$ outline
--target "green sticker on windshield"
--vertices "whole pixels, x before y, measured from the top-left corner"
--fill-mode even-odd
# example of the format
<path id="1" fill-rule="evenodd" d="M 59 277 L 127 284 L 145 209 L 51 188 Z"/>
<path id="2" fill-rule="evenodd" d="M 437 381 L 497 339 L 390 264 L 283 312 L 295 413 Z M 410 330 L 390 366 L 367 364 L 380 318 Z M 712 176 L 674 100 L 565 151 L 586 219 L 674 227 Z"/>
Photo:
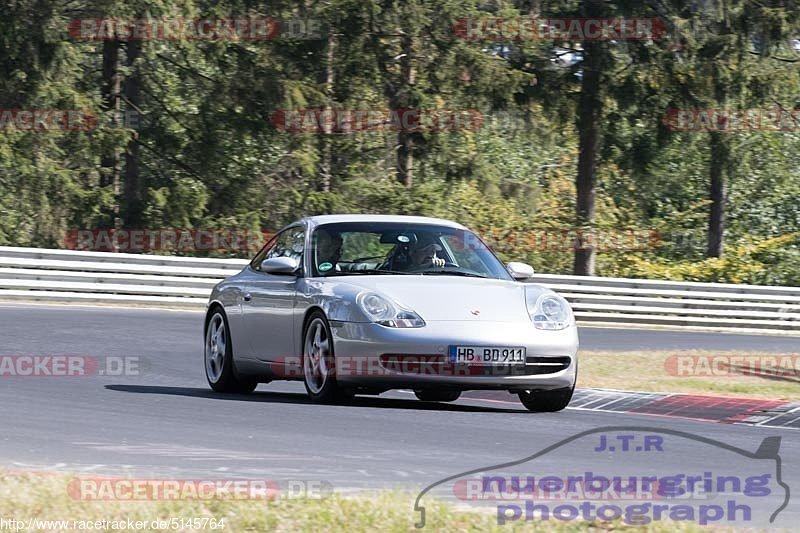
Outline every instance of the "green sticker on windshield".
<path id="1" fill-rule="evenodd" d="M 333 265 L 329 262 L 324 262 L 319 265 L 318 264 L 318 269 L 322 272 L 328 271 L 329 270 L 333 268 Z"/>

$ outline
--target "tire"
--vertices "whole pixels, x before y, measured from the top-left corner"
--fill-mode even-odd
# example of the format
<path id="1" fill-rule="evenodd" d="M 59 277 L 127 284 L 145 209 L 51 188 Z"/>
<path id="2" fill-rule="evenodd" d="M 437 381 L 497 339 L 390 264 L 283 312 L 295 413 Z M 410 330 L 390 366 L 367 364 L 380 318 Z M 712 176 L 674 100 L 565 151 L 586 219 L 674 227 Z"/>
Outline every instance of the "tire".
<path id="1" fill-rule="evenodd" d="M 526 391 L 518 393 L 519 398 L 522 404 L 529 410 L 535 412 L 555 412 L 560 411 L 567 407 L 571 400 L 574 390 L 574 385 L 571 387 L 552 390 L 542 390 Z"/>
<path id="2" fill-rule="evenodd" d="M 237 375 L 233 363 L 233 356 L 230 332 L 226 315 L 220 308 L 215 308 L 208 322 L 205 333 L 204 360 L 207 380 L 211 388 L 216 392 L 245 394 L 253 392 L 258 385 L 257 381 L 243 378 Z"/>
<path id="3" fill-rule="evenodd" d="M 311 400 L 318 403 L 335 403 L 353 397 L 338 386 L 335 374 L 335 355 L 333 341 L 329 324 L 324 314 L 320 311 L 314 311 L 309 317 L 303 333 L 303 370 L 304 384 L 308 395 Z"/>
<path id="4" fill-rule="evenodd" d="M 433 402 L 450 402 L 455 401 L 460 397 L 461 391 L 443 390 L 415 390 L 414 393 L 419 400 Z"/>

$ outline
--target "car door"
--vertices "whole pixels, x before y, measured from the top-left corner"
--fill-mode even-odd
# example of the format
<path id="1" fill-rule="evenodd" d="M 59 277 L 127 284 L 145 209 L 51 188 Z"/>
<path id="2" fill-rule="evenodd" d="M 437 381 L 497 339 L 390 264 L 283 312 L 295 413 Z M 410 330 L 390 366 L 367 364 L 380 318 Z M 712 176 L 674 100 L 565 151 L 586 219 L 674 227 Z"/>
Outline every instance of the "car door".
<path id="1" fill-rule="evenodd" d="M 277 235 L 273 244 L 255 259 L 251 265 L 251 277 L 244 289 L 242 305 L 242 318 L 246 335 L 250 342 L 250 348 L 253 358 L 264 361 L 274 361 L 285 357 L 298 355 L 294 334 L 294 308 L 298 279 L 297 275 L 267 273 L 260 270 L 260 266 L 265 260 L 276 257 L 291 257 L 297 260 L 302 271 L 305 231 L 304 226 L 291 226 Z"/>

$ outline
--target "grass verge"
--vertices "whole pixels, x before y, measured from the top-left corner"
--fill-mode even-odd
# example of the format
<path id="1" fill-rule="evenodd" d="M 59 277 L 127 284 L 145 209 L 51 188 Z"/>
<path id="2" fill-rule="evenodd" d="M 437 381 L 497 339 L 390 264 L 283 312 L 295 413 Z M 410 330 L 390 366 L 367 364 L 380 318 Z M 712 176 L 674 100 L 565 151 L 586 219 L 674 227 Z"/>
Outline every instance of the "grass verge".
<path id="1" fill-rule="evenodd" d="M 745 352 L 689 350 L 680 352 L 674 351 L 639 351 L 635 352 L 581 351 L 578 387 L 589 388 L 605 388 L 653 392 L 664 392 L 720 395 L 792 401 L 800 401 L 800 354 L 786 355 Z M 777 365 L 773 368 L 771 356 Z M 752 368 L 752 360 L 757 366 Z"/>
<path id="2" fill-rule="evenodd" d="M 3 520 L 98 521 L 116 522 L 124 526 L 113 531 L 134 531 L 120 522 L 140 521 L 150 524 L 155 520 L 170 521 L 169 531 L 216 531 L 235 532 L 298 531 L 321 532 L 425 531 L 464 532 L 548 531 L 565 532 L 622 530 L 627 531 L 648 531 L 656 533 L 700 531 L 704 529 L 693 524 L 672 522 L 651 524 L 646 527 L 626 526 L 620 522 L 594 523 L 547 521 L 532 522 L 518 521 L 499 527 L 495 515 L 457 509 L 446 503 L 425 501 L 428 522 L 423 530 L 415 529 L 414 522 L 419 518 L 413 507 L 416 494 L 405 492 L 370 492 L 368 496 L 345 496 L 337 494 L 319 499 L 289 499 L 277 501 L 254 500 L 154 501 L 86 501 L 73 499 L 68 492 L 69 483 L 76 477 L 65 474 L 24 474 L 0 471 L 0 516 Z M 191 519 L 212 517 L 217 524 L 223 519 L 224 527 L 199 529 L 172 527 L 172 519 Z M 76 529 L 52 523 L 49 529 L 44 521 L 30 529 L 3 528 L 12 531 L 67 531 Z M 111 531 L 111 527 L 104 529 L 92 527 L 95 531 Z"/>

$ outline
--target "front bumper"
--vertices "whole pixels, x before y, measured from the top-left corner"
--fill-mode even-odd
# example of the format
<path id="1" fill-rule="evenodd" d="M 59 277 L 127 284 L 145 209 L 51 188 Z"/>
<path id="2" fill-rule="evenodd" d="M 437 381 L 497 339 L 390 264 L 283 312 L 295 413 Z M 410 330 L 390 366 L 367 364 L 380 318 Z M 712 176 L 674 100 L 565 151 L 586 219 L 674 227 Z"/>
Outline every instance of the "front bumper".
<path id="1" fill-rule="evenodd" d="M 578 339 L 577 328 L 573 326 L 559 331 L 538 330 L 530 323 L 516 323 L 481 321 L 440 321 L 427 323 L 423 328 L 391 328 L 372 323 L 331 322 L 336 356 L 336 377 L 344 385 L 380 388 L 448 388 L 467 389 L 545 390 L 572 387 L 576 378 Z M 454 365 L 448 362 L 447 354 L 449 345 L 526 347 L 527 365 L 483 366 Z M 407 356 L 413 363 L 405 364 L 398 361 L 398 356 Z"/>

